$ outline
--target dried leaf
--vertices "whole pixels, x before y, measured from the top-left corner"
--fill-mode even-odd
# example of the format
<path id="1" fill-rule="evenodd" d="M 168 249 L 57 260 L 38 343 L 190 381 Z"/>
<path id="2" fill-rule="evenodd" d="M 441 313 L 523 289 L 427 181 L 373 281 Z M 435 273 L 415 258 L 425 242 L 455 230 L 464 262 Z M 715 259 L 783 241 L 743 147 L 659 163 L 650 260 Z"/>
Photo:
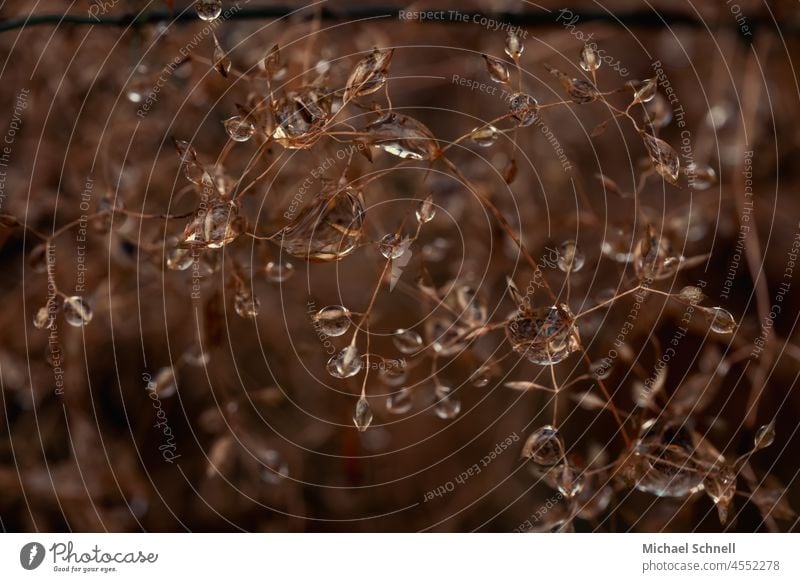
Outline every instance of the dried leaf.
<path id="1" fill-rule="evenodd" d="M 607 404 L 605 400 L 596 394 L 590 391 L 586 391 L 570 395 L 576 402 L 578 406 L 589 411 L 594 411 L 606 409 Z"/>
<path id="2" fill-rule="evenodd" d="M 642 408 L 652 408 L 656 395 L 663 390 L 667 376 L 667 365 L 660 365 L 656 371 L 654 376 L 649 378 L 644 382 L 635 381 L 634 388 L 634 399 L 637 405 Z"/>
<path id="3" fill-rule="evenodd" d="M 506 184 L 512 184 L 517 176 L 518 172 L 517 164 L 515 159 L 511 158 L 503 170 L 503 177 Z"/>

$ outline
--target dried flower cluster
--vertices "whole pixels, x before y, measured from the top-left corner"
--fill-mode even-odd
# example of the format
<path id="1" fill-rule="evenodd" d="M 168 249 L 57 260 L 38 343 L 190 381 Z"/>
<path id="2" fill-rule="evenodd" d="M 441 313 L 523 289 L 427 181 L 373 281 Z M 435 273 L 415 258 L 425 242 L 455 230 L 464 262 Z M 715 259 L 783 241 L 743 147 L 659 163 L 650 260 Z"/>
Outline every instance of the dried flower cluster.
<path id="1" fill-rule="evenodd" d="M 739 204 L 733 172 L 754 172 L 751 152 L 713 151 L 710 143 L 737 122 L 723 91 L 715 87 L 713 107 L 682 93 L 668 65 L 651 67 L 645 80 L 625 80 L 605 68 L 597 43 L 576 44 L 564 30 L 552 32 L 575 58 L 561 63 L 518 33 L 454 32 L 451 59 L 437 61 L 414 25 L 361 25 L 356 36 L 319 30 L 320 20 L 289 20 L 285 31 L 225 22 L 224 2 L 199 0 L 194 8 L 207 37 L 161 79 L 176 49 L 171 27 L 156 28 L 121 89 L 124 101 L 100 121 L 81 121 L 81 135 L 99 132 L 96 169 L 72 150 L 62 155 L 66 171 L 53 204 L 22 212 L 24 201 L 1 206 L 3 242 L 18 241 L 23 285 L 6 284 L 34 328 L 0 353 L 9 442 L 0 455 L 0 487 L 34 499 L 32 511 L 0 503 L 0 515 L 11 528 L 166 529 L 178 528 L 320 529 L 325 520 L 362 520 L 364 529 L 512 529 L 535 513 L 534 531 L 741 529 L 791 530 L 798 521 L 789 501 L 797 463 L 786 459 L 794 402 L 778 381 L 800 358 L 790 324 L 759 339 L 774 294 L 786 295 L 771 280 L 765 295 L 750 257 L 737 265 L 735 286 L 724 283 L 731 254 L 740 239 L 758 249 L 751 199 Z M 496 479 L 496 487 L 475 480 L 439 493 L 453 498 L 426 517 L 430 491 L 474 464 Z M 483 456 L 511 433 L 523 435 L 514 454 Z M 402 506 L 415 515 L 406 521 L 369 522 Z M 730 289 L 747 280 L 747 299 L 729 302 Z M 757 115 L 758 105 L 746 102 L 741 116 Z M 60 190 L 77 209 L 61 211 Z M 778 262 L 795 248 L 787 235 Z M 30 171 L 28 183 L 49 201 Z M 62 165 L 58 153 L 43 164 Z"/>

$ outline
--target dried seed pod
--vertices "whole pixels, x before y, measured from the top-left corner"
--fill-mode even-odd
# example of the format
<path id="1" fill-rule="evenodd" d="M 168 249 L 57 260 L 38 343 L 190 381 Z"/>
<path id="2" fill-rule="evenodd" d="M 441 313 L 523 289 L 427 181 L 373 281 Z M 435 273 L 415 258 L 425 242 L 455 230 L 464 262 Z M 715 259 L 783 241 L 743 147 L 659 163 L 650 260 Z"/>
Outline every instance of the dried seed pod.
<path id="1" fill-rule="evenodd" d="M 344 94 L 344 100 L 348 101 L 354 98 L 371 94 L 376 92 L 384 86 L 394 49 L 381 49 L 375 48 L 370 54 L 359 61 L 347 81 Z"/>
<path id="2" fill-rule="evenodd" d="M 596 47 L 592 44 L 585 44 L 580 54 L 580 65 L 583 70 L 587 72 L 593 72 L 600 68 L 602 62 L 596 50 Z"/>
<path id="3" fill-rule="evenodd" d="M 646 132 L 642 132 L 641 135 L 649 155 L 654 168 L 663 178 L 673 185 L 677 185 L 677 180 L 680 170 L 680 162 L 677 153 L 668 143 Z"/>

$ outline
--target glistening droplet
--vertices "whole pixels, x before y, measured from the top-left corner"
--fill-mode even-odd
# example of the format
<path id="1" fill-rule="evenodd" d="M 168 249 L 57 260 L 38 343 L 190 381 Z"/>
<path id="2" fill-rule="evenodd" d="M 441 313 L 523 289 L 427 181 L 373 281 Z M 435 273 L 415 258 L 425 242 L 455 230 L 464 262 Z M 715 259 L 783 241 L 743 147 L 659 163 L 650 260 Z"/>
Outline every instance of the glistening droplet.
<path id="1" fill-rule="evenodd" d="M 336 337 L 343 335 L 349 328 L 351 323 L 349 311 L 345 306 L 328 306 L 318 311 L 313 318 L 315 322 L 319 327 L 320 331 L 329 336 Z"/>
<path id="2" fill-rule="evenodd" d="M 73 296 L 65 299 L 63 305 L 64 317 L 68 324 L 76 327 L 86 326 L 92 319 L 93 313 L 88 303 L 81 296 Z"/>
<path id="3" fill-rule="evenodd" d="M 373 414 L 369 404 L 366 398 L 362 396 L 358 401 L 354 412 L 353 421 L 355 425 L 360 432 L 366 431 L 373 419 Z"/>

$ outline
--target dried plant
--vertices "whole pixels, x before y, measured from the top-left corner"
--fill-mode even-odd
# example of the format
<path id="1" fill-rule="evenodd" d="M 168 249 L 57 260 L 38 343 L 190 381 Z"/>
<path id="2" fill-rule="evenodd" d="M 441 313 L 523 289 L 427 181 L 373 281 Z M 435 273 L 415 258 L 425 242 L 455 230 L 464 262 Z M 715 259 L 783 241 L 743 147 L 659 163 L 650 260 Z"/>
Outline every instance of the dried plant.
<path id="1" fill-rule="evenodd" d="M 741 137 L 764 116 L 750 77 L 743 79 L 742 121 L 735 121 L 724 79 L 706 82 L 714 105 L 696 99 L 668 65 L 625 64 L 649 77 L 632 81 L 602 67 L 611 50 L 624 57 L 621 41 L 577 43 L 564 29 L 548 33 L 575 57 L 552 67 L 558 51 L 535 46 L 515 27 L 500 33 L 451 23 L 447 48 L 425 46 L 422 24 L 359 24 L 356 34 L 321 29 L 321 13 L 287 20 L 285 28 L 227 21 L 224 2 L 197 1 L 200 32 L 147 25 L 127 43 L 144 42 L 133 66 L 103 74 L 125 97 L 93 119 L 81 119 L 79 136 L 97 142 L 91 157 L 53 137 L 43 161 L 30 164 L 29 187 L 40 202 L 30 211 L 23 194 L 0 207 L 7 266 L 22 270 L 2 292 L 36 328 L 5 344 L 0 354 L 8 440 L 0 457 L 0 485 L 14 493 L 0 511 L 7 529 L 174 529 L 179 528 L 320 529 L 328 519 L 350 519 L 344 529 L 513 529 L 534 513 L 528 531 L 662 531 L 707 528 L 793 530 L 796 462 L 787 453 L 798 403 L 785 386 L 800 357 L 791 321 L 777 331 L 769 304 L 788 309 L 789 263 L 758 274 L 766 255 L 739 175 L 754 177 L 753 150 L 769 136 Z M 452 490 L 439 484 L 474 464 L 498 485 L 476 480 Z M 74 80 L 58 111 L 68 119 L 85 85 Z M 421 510 L 436 503 L 427 491 L 475 511 Z M 794 264 L 792 238 L 784 229 L 776 258 Z M 32 131 L 14 146 L 18 160 L 38 145 Z M 406 506 L 405 520 L 368 521 Z M 116 63 L 123 59 L 104 36 L 97 41 Z M 733 252 L 745 260 L 726 284 Z M 438 51 L 452 52 L 448 60 L 425 60 Z M 3 321 L 22 330 L 13 309 Z M 734 145 L 713 152 L 718 136 Z M 36 78 L 36 95 L 52 82 Z M 52 54 L 43 66 L 56 78 Z M 113 93 L 100 88 L 98 103 Z"/>

